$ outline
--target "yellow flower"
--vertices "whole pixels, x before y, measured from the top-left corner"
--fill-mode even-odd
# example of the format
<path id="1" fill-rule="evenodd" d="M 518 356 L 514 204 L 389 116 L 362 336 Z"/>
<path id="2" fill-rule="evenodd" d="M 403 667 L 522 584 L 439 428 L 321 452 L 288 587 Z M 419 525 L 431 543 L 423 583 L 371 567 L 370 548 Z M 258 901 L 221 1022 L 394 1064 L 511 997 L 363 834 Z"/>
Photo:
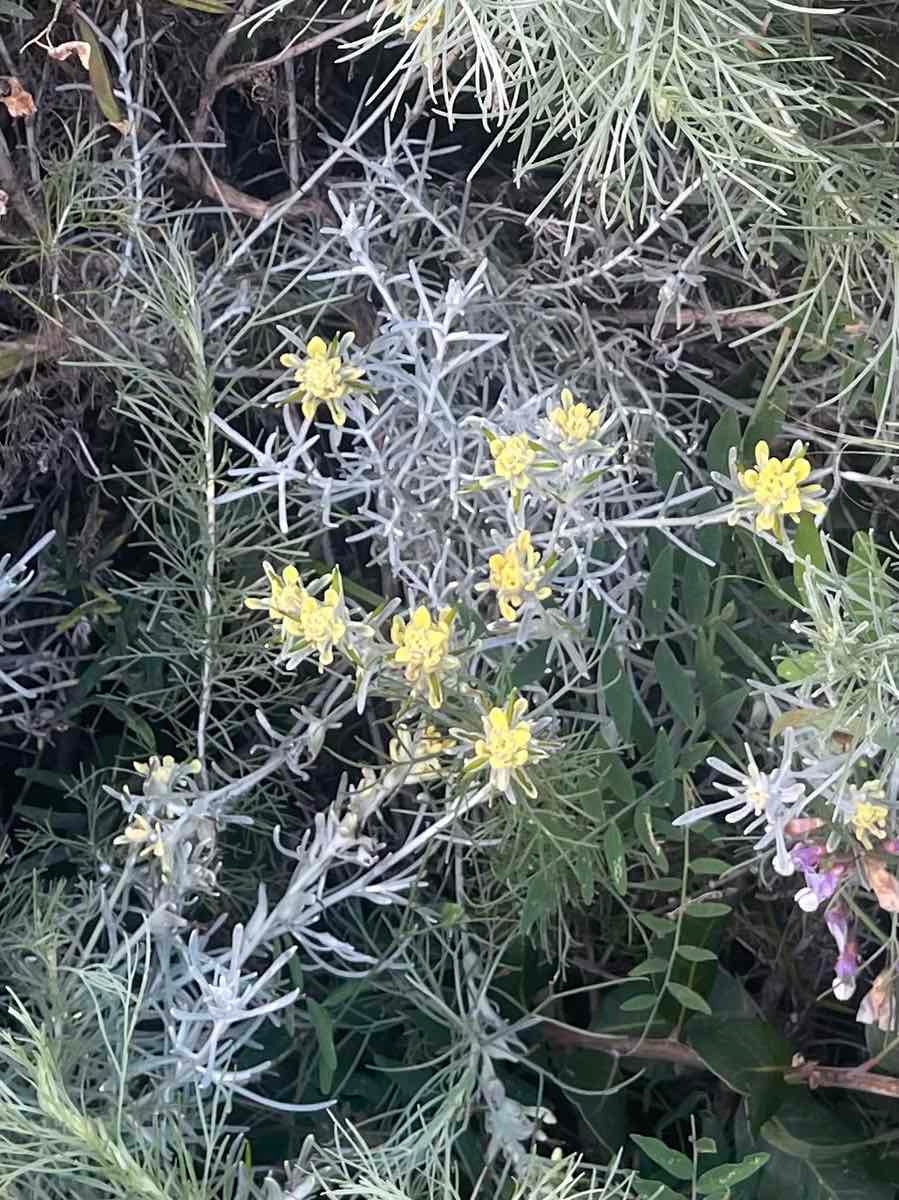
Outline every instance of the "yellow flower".
<path id="1" fill-rule="evenodd" d="M 489 781 L 492 788 L 504 794 L 515 804 L 515 786 L 531 797 L 536 796 L 536 789 L 521 768 L 545 756 L 545 750 L 533 739 L 533 723 L 523 719 L 528 707 L 526 700 L 512 693 L 504 708 L 494 707 L 482 718 L 482 736 L 466 734 L 462 731 L 451 730 L 473 741 L 473 757 L 466 762 L 465 771 L 471 773 L 489 768 Z"/>
<path id="2" fill-rule="evenodd" d="M 169 793 L 187 775 L 198 775 L 202 769 L 199 760 L 194 759 L 182 764 L 177 763 L 173 756 L 167 755 L 160 758 L 154 755 L 146 762 L 134 762 L 133 766 L 136 773 L 144 779 L 142 791 L 145 796 L 154 796 Z"/>
<path id="3" fill-rule="evenodd" d="M 575 449 L 594 437 L 604 415 L 602 410 L 591 409 L 588 405 L 582 402 L 575 403 L 572 392 L 567 387 L 561 390 L 561 405 L 549 409 L 548 418 L 555 431 L 559 435 L 561 447 L 566 450 Z"/>
<path id="4" fill-rule="evenodd" d="M 771 457 L 768 444 L 760 440 L 755 447 L 756 466 L 737 472 L 736 480 L 745 493 L 731 517 L 731 523 L 736 523 L 740 507 L 750 507 L 755 510 L 755 529 L 760 532 L 770 531 L 779 536 L 783 536 L 783 518 L 788 515 L 796 522 L 803 510 L 815 515 L 823 515 L 827 508 L 818 498 L 825 491 L 819 485 L 804 484 L 811 471 L 803 445 L 798 441 L 793 444 L 789 456 L 783 460 Z"/>
<path id="5" fill-rule="evenodd" d="M 409 23 L 408 27 L 416 33 L 423 31 L 426 27 L 439 25 L 443 17 L 443 8 L 440 4 L 434 11 Z M 405 18 L 407 14 L 407 5 L 401 0 L 386 0 L 386 10 L 399 19 Z"/>
<path id="6" fill-rule="evenodd" d="M 395 737 L 391 738 L 389 745 L 389 757 L 396 765 L 409 767 L 408 778 L 418 781 L 438 779 L 441 774 L 438 760 L 441 755 L 452 751 L 457 744 L 452 737 L 445 737 L 435 725 L 429 723 L 418 737 L 414 736 L 407 726 L 401 724 L 397 728 Z"/>
<path id="7" fill-rule="evenodd" d="M 125 829 L 124 833 L 114 839 L 114 845 L 126 845 L 130 848 L 142 846 L 138 858 L 156 857 L 162 861 L 165 857 L 165 847 L 162 838 L 162 830 L 158 822 L 150 823 L 146 817 L 140 814 L 134 814 Z"/>
<path id="8" fill-rule="evenodd" d="M 506 620 L 513 622 L 517 619 L 518 611 L 530 596 L 542 601 L 551 595 L 551 588 L 539 586 L 545 571 L 541 566 L 541 555 L 532 545 L 530 532 L 523 530 L 507 547 L 504 552 L 491 555 L 489 559 L 489 582 L 476 585 L 479 591 L 491 589 L 496 592 L 500 613 Z"/>
<path id="9" fill-rule="evenodd" d="M 885 794 L 882 783 L 878 780 L 869 780 L 860 787 L 849 785 L 849 805 L 851 812 L 849 823 L 855 837 L 866 850 L 871 850 L 873 841 L 880 841 L 888 835 L 886 825 L 889 813 L 887 807 L 877 801 L 883 799 Z"/>
<path id="10" fill-rule="evenodd" d="M 397 648 L 393 655 L 394 663 L 403 667 L 405 680 L 413 685 L 413 692 L 426 688 L 429 702 L 435 709 L 441 705 L 443 697 L 441 677 L 458 666 L 458 660 L 448 653 L 454 615 L 452 608 L 441 609 L 435 621 L 425 606 L 420 606 L 411 613 L 408 624 L 399 616 L 394 617 L 391 628 L 391 640 Z"/>
<path id="11" fill-rule="evenodd" d="M 289 397 L 289 401 L 299 401 L 304 418 L 312 421 L 321 402 L 327 405 L 335 425 L 341 427 L 346 423 L 347 415 L 343 402 L 347 395 L 354 391 L 365 390 L 365 385 L 361 383 L 364 371 L 344 361 L 341 342 L 347 347 L 352 339 L 334 337 L 328 344 L 321 337 L 315 336 L 307 343 L 305 359 L 291 353 L 283 354 L 279 360 L 283 366 L 294 371 L 294 379 L 299 389 Z"/>
<path id="12" fill-rule="evenodd" d="M 537 452 L 532 446 L 528 435 L 523 433 L 504 438 L 492 436 L 489 441 L 489 448 L 494 460 L 495 476 L 509 484 L 514 499 L 529 486 L 531 481 L 527 472 L 537 458 Z"/>
<path id="13" fill-rule="evenodd" d="M 343 593 L 339 569 L 335 567 L 328 577 L 329 584 L 320 600 L 308 593 L 302 584 L 298 570 L 292 565 L 285 568 L 280 576 L 266 561 L 263 566 L 271 588 L 271 597 L 267 600 L 247 598 L 244 603 L 251 609 L 268 609 L 270 618 L 280 626 L 281 641 L 309 645 L 317 652 L 320 670 L 333 663 L 334 649 L 344 638 L 347 628 L 344 618 Z"/>

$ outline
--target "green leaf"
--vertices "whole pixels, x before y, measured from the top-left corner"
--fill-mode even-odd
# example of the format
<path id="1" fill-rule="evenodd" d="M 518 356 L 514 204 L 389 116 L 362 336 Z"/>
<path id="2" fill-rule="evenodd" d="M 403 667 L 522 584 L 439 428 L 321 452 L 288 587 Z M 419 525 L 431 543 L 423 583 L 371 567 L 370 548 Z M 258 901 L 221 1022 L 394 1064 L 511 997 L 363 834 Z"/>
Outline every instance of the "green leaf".
<path id="1" fill-rule="evenodd" d="M 696 558 L 688 555 L 681 574 L 680 599 L 679 609 L 686 621 L 693 625 L 698 625 L 703 621 L 707 613 L 711 591 L 711 580 L 708 568 Z"/>
<path id="2" fill-rule="evenodd" d="M 793 542 L 796 555 L 793 568 L 794 583 L 800 596 L 804 595 L 804 578 L 807 561 L 819 570 L 826 571 L 827 563 L 820 533 L 810 512 L 801 512 L 796 528 Z"/>
<path id="3" fill-rule="evenodd" d="M 630 997 L 621 1002 L 620 1007 L 621 1012 L 636 1012 L 647 1011 L 656 1005 L 657 999 L 654 993 L 641 993 Z"/>
<path id="4" fill-rule="evenodd" d="M 521 930 L 524 935 L 547 916 L 549 912 L 553 910 L 556 900 L 554 891 L 542 871 L 530 878 L 521 916 Z"/>
<path id="5" fill-rule="evenodd" d="M 621 896 L 627 892 L 627 876 L 624 845 L 621 833 L 616 822 L 612 821 L 606 828 L 603 841 L 603 848 L 606 864 L 609 871 L 614 888 Z"/>
<path id="6" fill-rule="evenodd" d="M 633 967 L 628 973 L 628 977 L 635 978 L 656 974 L 665 973 L 668 968 L 668 960 L 657 957 L 652 957 Z"/>
<path id="7" fill-rule="evenodd" d="M 655 835 L 652 820 L 651 803 L 643 799 L 634 811 L 634 831 L 642 847 L 663 870 L 667 870 L 667 860 L 662 847 Z"/>
<path id="8" fill-rule="evenodd" d="M 541 680 L 546 669 L 547 656 L 550 645 L 550 641 L 542 641 L 537 643 L 524 654 L 516 664 L 509 676 L 510 687 L 517 689 L 537 682 Z"/>
<path id="9" fill-rule="evenodd" d="M 665 1143 L 658 1139 L 646 1136 L 631 1134 L 631 1139 L 652 1162 L 661 1167 L 674 1178 L 684 1181 L 690 1181 L 693 1177 L 693 1165 L 691 1160 L 684 1154 L 668 1147 Z"/>
<path id="10" fill-rule="evenodd" d="M 741 441 L 740 423 L 735 412 L 728 407 L 722 414 L 710 433 L 706 450 L 706 461 L 709 469 L 727 475 L 729 454 L 731 448 L 739 449 Z"/>
<path id="11" fill-rule="evenodd" d="M 124 118 L 115 95 L 104 51 L 97 38 L 91 25 L 83 18 L 78 15 L 76 22 L 78 37 L 90 46 L 90 54 L 88 72 L 91 86 L 101 112 L 105 119 L 121 131 L 124 131 Z"/>
<path id="12" fill-rule="evenodd" d="M 683 1195 L 674 1191 L 665 1184 L 656 1181 L 639 1179 L 634 1179 L 633 1184 L 636 1195 L 647 1200 L 684 1200 Z"/>
<path id="13" fill-rule="evenodd" d="M 617 754 L 609 754 L 603 757 L 604 771 L 604 779 L 619 798 L 626 804 L 632 803 L 636 798 L 636 789 L 631 773 Z"/>
<path id="14" fill-rule="evenodd" d="M 660 490 L 667 491 L 677 474 L 682 468 L 680 456 L 674 447 L 662 436 L 656 434 L 654 441 L 653 453 L 657 480 Z"/>
<path id="15" fill-rule="evenodd" d="M 756 1133 L 778 1108 L 785 1098 L 788 1086 L 783 1079 L 792 1062 L 793 1049 L 789 1042 L 764 1020 L 713 1017 L 707 1020 L 695 1019 L 688 1028 L 688 1041 L 710 1069 L 735 1091 L 747 1097 L 750 1122 Z"/>
<path id="16" fill-rule="evenodd" d="M 319 1078 L 319 1089 L 324 1095 L 331 1091 L 337 1066 L 337 1055 L 335 1045 L 332 1018 L 326 1008 L 310 998 L 307 1001 L 307 1008 L 318 1038 L 319 1056 L 318 1066 Z"/>
<path id="17" fill-rule="evenodd" d="M 658 643 L 654 658 L 654 666 L 662 693 L 674 714 L 688 726 L 695 720 L 695 701 L 692 681 L 665 641 Z"/>
<path id="18" fill-rule="evenodd" d="M 711 1010 L 705 999 L 692 989 L 682 984 L 669 980 L 667 989 L 684 1008 L 707 1015 L 711 1015 Z"/>
<path id="19" fill-rule="evenodd" d="M 725 736 L 732 735 L 737 715 L 745 703 L 748 696 L 748 689 L 742 685 L 724 694 L 709 704 L 706 710 L 706 716 L 708 727 L 714 732 Z"/>
<path id="20" fill-rule="evenodd" d="M 676 952 L 687 961 L 696 963 L 713 961 L 717 961 L 717 955 L 712 951 L 704 947 L 679 944 Z"/>
<path id="21" fill-rule="evenodd" d="M 630 681 L 616 651 L 610 646 L 603 655 L 600 668 L 600 684 L 606 707 L 614 722 L 619 736 L 624 743 L 630 741 L 634 711 L 634 696 Z"/>
<path id="22" fill-rule="evenodd" d="M 667 918 L 658 917 L 653 914 L 646 913 L 642 913 L 637 916 L 638 921 L 652 932 L 658 936 L 666 937 L 673 933 L 675 929 L 675 924 L 671 919 Z"/>
<path id="23" fill-rule="evenodd" d="M 697 1154 L 704 1154 L 709 1153 L 713 1154 L 717 1153 L 717 1145 L 714 1139 L 710 1137 L 700 1137 L 695 1141 L 694 1146 Z"/>
<path id="24" fill-rule="evenodd" d="M 707 1195 L 719 1189 L 728 1189 L 752 1177 L 770 1160 L 769 1153 L 760 1152 L 748 1156 L 738 1164 L 721 1164 L 702 1174 L 697 1181 L 697 1190 L 702 1195 Z"/>
<path id="25" fill-rule="evenodd" d="M 642 618 L 647 636 L 651 637 L 660 634 L 664 628 L 672 606 L 673 584 L 674 547 L 669 543 L 662 548 L 651 567 L 643 597 L 642 610 Z"/>
<path id="26" fill-rule="evenodd" d="M 725 916 L 732 911 L 729 905 L 715 901 L 698 901 L 688 905 L 686 912 L 688 916 L 696 918 L 703 918 L 710 919 Z"/>
<path id="27" fill-rule="evenodd" d="M 711 876 L 717 876 L 729 870 L 730 864 L 720 859 L 709 857 L 698 857 L 689 861 L 689 869 L 694 873 L 698 875 Z"/>
<path id="28" fill-rule="evenodd" d="M 895 1163 L 883 1160 L 883 1179 L 876 1177 L 881 1166 L 875 1146 L 866 1151 L 847 1150 L 854 1140 L 852 1128 L 835 1116 L 828 1108 L 806 1092 L 799 1092 L 791 1088 L 786 1099 L 775 1116 L 764 1124 L 762 1134 L 767 1142 L 783 1153 L 801 1159 L 815 1187 L 808 1192 L 814 1200 L 895 1200 L 894 1185 L 883 1180 L 895 1180 Z"/>

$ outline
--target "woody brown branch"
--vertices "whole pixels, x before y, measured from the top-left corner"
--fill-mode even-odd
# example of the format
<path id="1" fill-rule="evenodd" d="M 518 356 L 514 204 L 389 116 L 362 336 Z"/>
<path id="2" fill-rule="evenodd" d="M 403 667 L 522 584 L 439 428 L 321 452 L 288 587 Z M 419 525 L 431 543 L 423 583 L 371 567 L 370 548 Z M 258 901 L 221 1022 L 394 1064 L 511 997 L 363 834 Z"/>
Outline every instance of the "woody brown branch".
<path id="1" fill-rule="evenodd" d="M 544 1020 L 542 1027 L 545 1038 L 550 1044 L 562 1048 L 574 1047 L 602 1052 L 617 1057 L 666 1062 L 692 1070 L 707 1071 L 709 1067 L 698 1053 L 690 1046 L 669 1038 L 643 1038 L 626 1035 L 609 1035 L 579 1030 Z M 895 1100 L 899 1099 L 899 1078 L 875 1074 L 861 1067 L 849 1068 L 827 1067 L 814 1062 L 800 1063 L 783 1074 L 787 1084 L 804 1085 L 811 1089 L 834 1088 L 880 1096 Z"/>

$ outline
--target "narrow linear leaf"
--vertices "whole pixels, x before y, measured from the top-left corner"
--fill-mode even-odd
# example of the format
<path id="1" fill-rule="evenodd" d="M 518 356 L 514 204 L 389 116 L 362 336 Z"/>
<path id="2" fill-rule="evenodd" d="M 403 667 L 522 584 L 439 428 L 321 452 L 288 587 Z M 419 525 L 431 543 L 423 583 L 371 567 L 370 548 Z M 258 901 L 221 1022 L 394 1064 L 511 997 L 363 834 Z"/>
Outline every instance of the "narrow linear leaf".
<path id="1" fill-rule="evenodd" d="M 329 1093 L 332 1087 L 337 1066 L 337 1057 L 333 1031 L 333 1021 L 327 1009 L 312 999 L 307 999 L 307 1008 L 318 1038 L 319 1056 L 319 1089 L 324 1094 Z"/>

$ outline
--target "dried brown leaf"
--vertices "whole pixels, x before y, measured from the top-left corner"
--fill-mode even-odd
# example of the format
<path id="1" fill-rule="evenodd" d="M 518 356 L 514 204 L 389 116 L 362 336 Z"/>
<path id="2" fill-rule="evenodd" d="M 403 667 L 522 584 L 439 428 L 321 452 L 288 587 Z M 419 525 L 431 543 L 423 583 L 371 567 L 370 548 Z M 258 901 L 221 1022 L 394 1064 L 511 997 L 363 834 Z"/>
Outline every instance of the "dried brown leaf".
<path id="1" fill-rule="evenodd" d="M 47 47 L 47 56 L 56 61 L 67 61 L 72 55 L 76 55 L 85 71 L 90 69 L 91 49 L 89 42 L 84 41 L 69 41 L 54 47 Z"/>
<path id="2" fill-rule="evenodd" d="M 12 118 L 23 118 L 33 115 L 37 109 L 31 93 L 27 91 L 16 77 L 7 77 L 6 81 L 8 88 L 8 93 L 0 98 L 0 101 L 5 107 Z"/>

